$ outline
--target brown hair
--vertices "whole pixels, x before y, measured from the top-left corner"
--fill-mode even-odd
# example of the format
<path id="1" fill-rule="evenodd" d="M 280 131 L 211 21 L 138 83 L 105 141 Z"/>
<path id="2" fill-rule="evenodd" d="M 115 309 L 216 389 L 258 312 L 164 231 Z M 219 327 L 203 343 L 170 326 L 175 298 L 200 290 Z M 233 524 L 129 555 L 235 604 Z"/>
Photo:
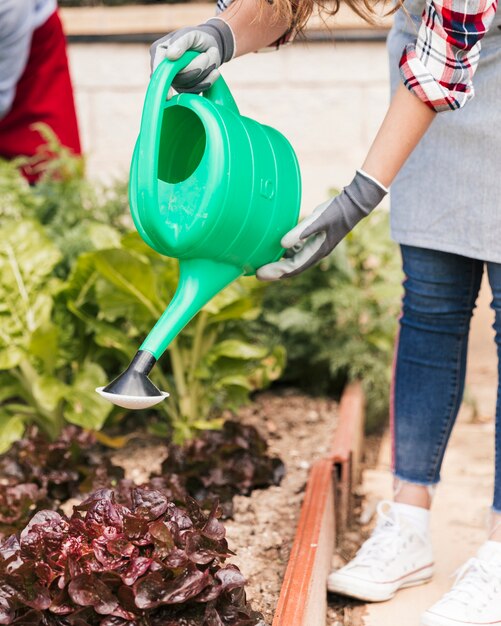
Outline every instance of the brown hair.
<path id="1" fill-rule="evenodd" d="M 287 19 L 296 31 L 301 31 L 314 11 L 318 11 L 322 15 L 335 15 L 339 10 L 342 2 L 352 9 L 356 14 L 369 23 L 374 23 L 378 16 L 375 11 L 375 7 L 385 3 L 385 0 L 263 0 L 272 4 L 278 17 Z M 397 2 L 395 7 L 391 9 L 387 14 L 391 14 L 399 8 L 401 2 Z"/>

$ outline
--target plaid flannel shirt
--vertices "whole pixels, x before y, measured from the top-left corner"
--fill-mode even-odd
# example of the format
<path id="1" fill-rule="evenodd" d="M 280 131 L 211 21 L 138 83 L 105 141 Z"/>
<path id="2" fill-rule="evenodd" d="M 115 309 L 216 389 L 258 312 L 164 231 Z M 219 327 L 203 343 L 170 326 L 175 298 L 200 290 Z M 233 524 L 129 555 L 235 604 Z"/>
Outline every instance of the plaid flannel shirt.
<path id="1" fill-rule="evenodd" d="M 400 61 L 400 71 L 405 86 L 432 109 L 438 112 L 459 109 L 474 95 L 472 79 L 478 63 L 481 45 L 480 41 L 490 27 L 497 9 L 497 0 L 427 0 L 416 42 L 406 46 Z"/>
<path id="2" fill-rule="evenodd" d="M 291 43 L 294 38 L 295 32 L 293 28 L 292 28 L 283 35 L 283 36 L 269 46 L 259 51 L 270 51 L 275 50 L 282 46 L 286 44 Z M 216 15 L 227 9 L 234 0 L 217 0 L 216 7 Z M 267 0 L 271 3 L 273 1 Z"/>

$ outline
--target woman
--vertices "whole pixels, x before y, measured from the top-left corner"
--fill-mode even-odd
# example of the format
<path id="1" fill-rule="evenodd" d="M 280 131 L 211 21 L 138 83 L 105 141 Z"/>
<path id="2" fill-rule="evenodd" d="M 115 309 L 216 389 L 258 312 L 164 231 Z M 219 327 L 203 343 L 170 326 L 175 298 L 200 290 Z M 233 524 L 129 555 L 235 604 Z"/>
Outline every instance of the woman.
<path id="1" fill-rule="evenodd" d="M 75 154 L 81 154 L 80 142 L 72 88 L 68 67 L 65 39 L 55 0 L 0 0 L 0 157 L 11 159 L 20 156 L 33 157 L 44 146 L 45 140 L 33 124 L 44 123 L 52 130 L 62 144 L 70 149 Z M 41 172 L 24 169 L 24 173 L 31 183 L 36 181 Z"/>
<path id="2" fill-rule="evenodd" d="M 282 239 L 283 246 L 290 249 L 290 256 L 258 270 L 259 279 L 274 280 L 300 273 L 331 252 L 340 240 L 379 204 L 399 171 L 392 199 L 392 234 L 401 246 L 406 281 L 393 384 L 394 502 L 381 503 L 376 528 L 351 562 L 328 577 L 328 590 L 369 601 L 389 600 L 400 588 L 429 581 L 433 574 L 433 559 L 429 531 L 429 515 L 433 486 L 438 482 L 443 455 L 463 395 L 468 329 L 485 262 L 493 290 L 498 348 L 501 343 L 501 215 L 497 208 L 496 170 L 501 162 L 501 146 L 496 115 L 501 87 L 501 16 L 496 16 L 497 0 L 426 0 L 414 0 L 398 11 L 389 40 L 393 93 L 388 112 L 363 164 L 351 183 L 336 197 L 321 205 Z M 206 24 L 173 32 L 152 45 L 153 67 L 164 58 L 177 59 L 189 48 L 203 52 L 176 78 L 175 87 L 181 91 L 202 91 L 217 79 L 220 64 L 266 45 L 303 24 L 312 8 L 312 0 L 299 0 L 294 8 L 290 0 L 275 0 L 273 5 L 255 0 L 238 0 Z M 501 424 L 497 430 L 496 476 L 490 536 L 475 558 L 469 559 L 450 592 L 421 616 L 423 626 L 464 626 L 501 623 Z M 479 97 L 463 108 L 474 95 L 472 78 L 480 58 L 480 41 L 491 26 L 478 72 Z M 345 0 L 361 12 L 355 0 Z"/>

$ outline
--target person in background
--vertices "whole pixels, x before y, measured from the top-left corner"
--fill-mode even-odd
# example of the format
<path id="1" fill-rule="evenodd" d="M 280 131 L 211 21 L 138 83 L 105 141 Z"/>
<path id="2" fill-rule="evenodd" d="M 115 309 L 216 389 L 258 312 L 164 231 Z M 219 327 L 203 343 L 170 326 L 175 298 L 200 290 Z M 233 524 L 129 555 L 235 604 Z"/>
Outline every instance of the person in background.
<path id="1" fill-rule="evenodd" d="M 68 148 L 76 155 L 82 154 L 72 87 L 68 66 L 65 37 L 57 8 L 57 0 L 0 0 L 0 157 L 11 159 L 21 156 L 34 157 L 46 143 L 40 132 L 32 126 L 36 123 L 46 124 L 55 134 L 63 146 Z M 23 172 L 30 183 L 35 183 L 41 172 L 24 167 Z"/>
<path id="2" fill-rule="evenodd" d="M 288 252 L 284 258 L 257 270 L 261 280 L 278 280 L 299 274 L 330 253 L 342 239 L 379 204 L 392 184 L 391 220 L 393 238 L 400 244 L 405 277 L 403 305 L 393 378 L 392 421 L 395 499 L 380 504 L 377 526 L 351 562 L 328 576 L 328 590 L 368 601 L 390 600 L 399 589 L 431 580 L 434 568 L 429 521 L 434 486 L 439 482 L 442 461 L 463 395 L 469 324 L 485 266 L 492 286 L 498 354 L 501 358 L 501 223 L 497 171 L 501 164 L 501 115 L 498 104 L 501 93 L 501 14 L 497 10 L 497 0 L 407 0 L 397 11 L 388 43 L 393 93 L 387 113 L 361 168 L 341 193 L 317 207 L 313 213 L 281 239 Z M 201 52 L 176 78 L 173 84 L 178 91 L 201 92 L 218 78 L 220 64 L 267 45 L 304 24 L 319 0 L 236 0 L 206 23 L 172 32 L 155 43 L 151 51 L 153 69 L 165 58 L 176 60 L 188 49 Z M 497 407 L 495 480 L 489 536 L 476 555 L 463 565 L 451 590 L 421 616 L 422 626 L 483 626 L 501 623 L 501 384 Z M 342 0 L 360 13 L 370 12 L 375 0 Z M 477 68 L 478 97 L 474 99 L 473 76 Z"/>

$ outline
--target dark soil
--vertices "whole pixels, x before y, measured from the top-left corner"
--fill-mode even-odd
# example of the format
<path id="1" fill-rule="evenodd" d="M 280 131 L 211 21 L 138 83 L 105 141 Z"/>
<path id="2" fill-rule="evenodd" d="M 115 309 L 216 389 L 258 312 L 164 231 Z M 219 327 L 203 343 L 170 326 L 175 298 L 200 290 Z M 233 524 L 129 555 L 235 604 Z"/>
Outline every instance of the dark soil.
<path id="1" fill-rule="evenodd" d="M 280 486 L 254 491 L 250 497 L 237 497 L 235 503 L 235 518 L 226 523 L 230 547 L 238 554 L 233 560 L 248 578 L 248 594 L 254 607 L 263 613 L 267 624 L 271 624 L 294 537 L 305 488 L 311 464 L 327 454 L 331 445 L 337 419 L 337 403 L 329 399 L 313 398 L 290 391 L 279 395 L 268 393 L 261 394 L 254 404 L 240 412 L 240 418 L 246 423 L 256 426 L 269 443 L 270 453 L 281 457 L 287 467 L 287 474 Z"/>

